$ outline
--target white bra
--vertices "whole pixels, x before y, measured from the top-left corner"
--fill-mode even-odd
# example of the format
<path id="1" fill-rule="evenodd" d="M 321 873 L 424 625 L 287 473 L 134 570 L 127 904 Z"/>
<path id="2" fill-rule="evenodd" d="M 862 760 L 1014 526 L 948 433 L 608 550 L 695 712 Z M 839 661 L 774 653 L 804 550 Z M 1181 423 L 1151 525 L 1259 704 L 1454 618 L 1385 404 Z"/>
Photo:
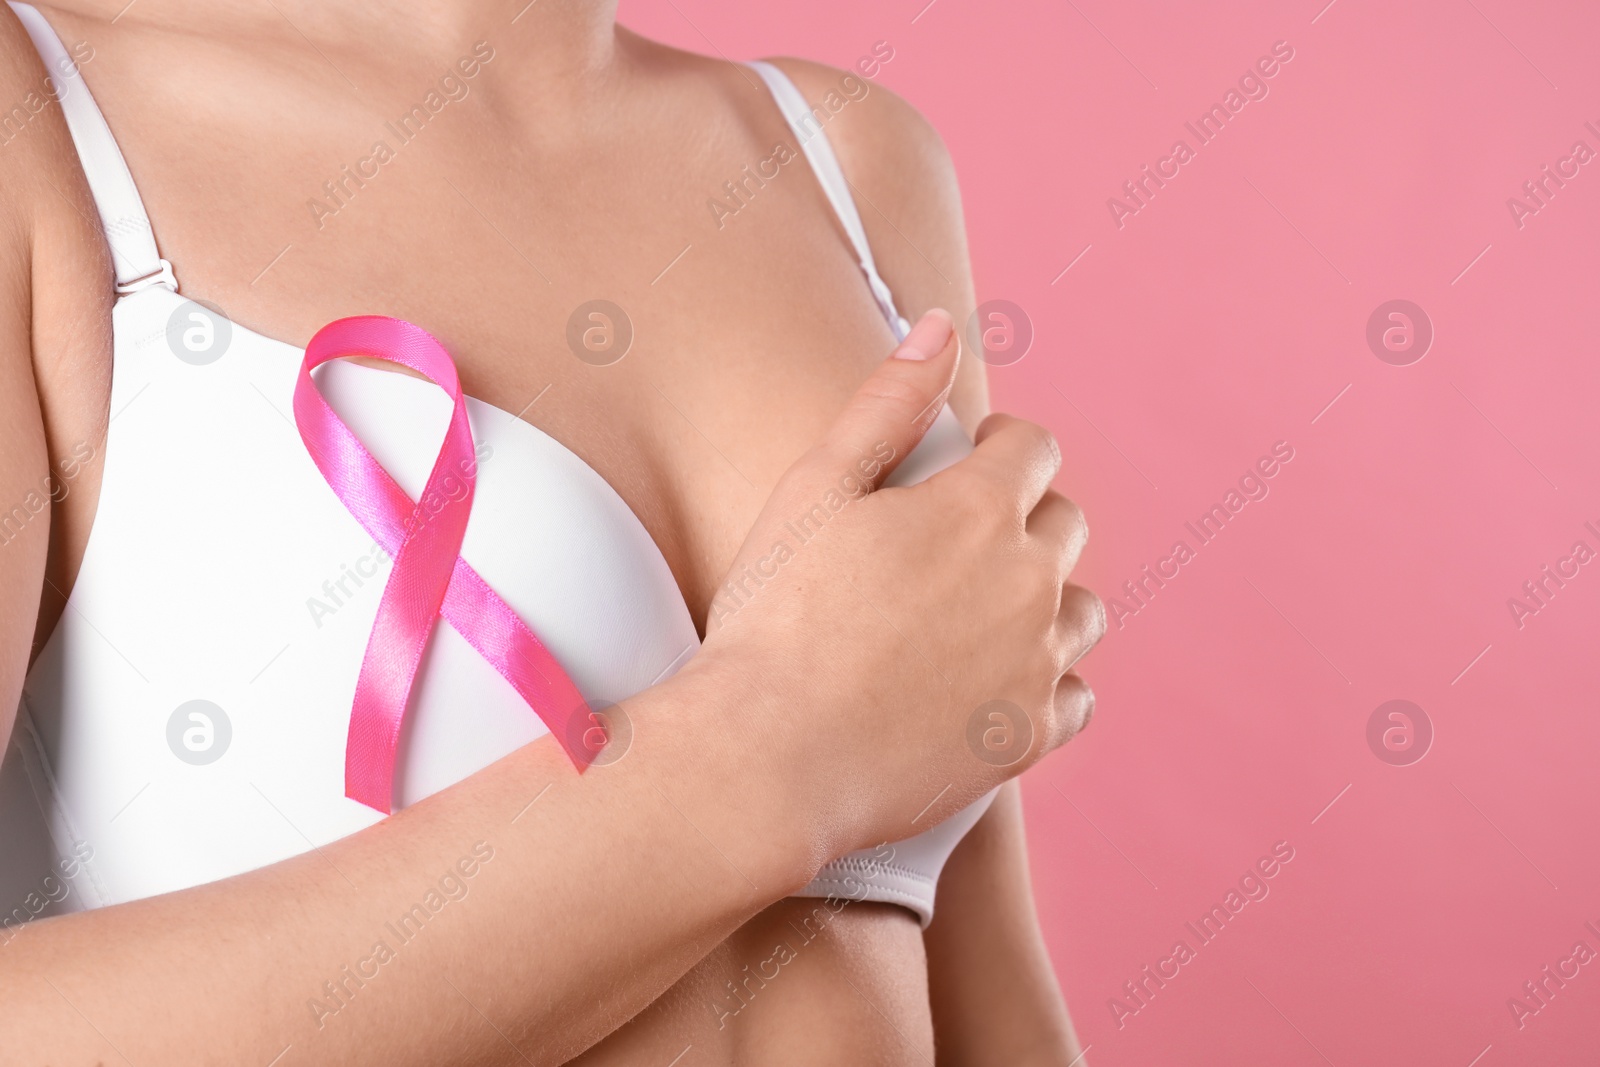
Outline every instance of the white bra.
<path id="1" fill-rule="evenodd" d="M 383 818 L 344 794 L 344 752 L 352 695 L 390 563 L 322 480 L 292 422 L 291 398 L 303 351 L 259 335 L 181 296 L 170 263 L 160 258 L 140 196 L 106 123 L 56 35 L 32 6 L 11 3 L 45 61 L 104 224 L 116 268 L 113 381 L 101 494 L 80 573 L 62 618 L 26 678 L 17 723 L 0 775 L 0 924 L 136 899 L 232 876 L 327 844 Z M 481 463 L 462 554 L 551 650 L 590 704 L 621 700 L 669 676 L 697 651 L 697 631 L 667 563 L 644 527 L 612 487 L 570 450 L 515 415 L 469 397 L 468 412 Z M 440 790 L 545 734 L 547 727 L 451 626 L 436 624 L 412 693 L 395 771 L 395 804 L 402 807 Z M 413 500 L 420 496 L 451 409 L 441 389 L 418 379 L 337 360 L 317 373 L 326 400 Z M 896 902 L 930 920 L 937 876 L 951 850 L 987 806 L 988 797 L 941 825 L 894 846 L 829 862 L 802 894 Z M 801 93 L 776 67 L 756 63 L 842 222 L 873 293 L 898 338 L 908 329 L 877 273 L 846 182 Z M 972 446 L 947 410 L 891 482 L 914 482 L 962 457 Z"/>

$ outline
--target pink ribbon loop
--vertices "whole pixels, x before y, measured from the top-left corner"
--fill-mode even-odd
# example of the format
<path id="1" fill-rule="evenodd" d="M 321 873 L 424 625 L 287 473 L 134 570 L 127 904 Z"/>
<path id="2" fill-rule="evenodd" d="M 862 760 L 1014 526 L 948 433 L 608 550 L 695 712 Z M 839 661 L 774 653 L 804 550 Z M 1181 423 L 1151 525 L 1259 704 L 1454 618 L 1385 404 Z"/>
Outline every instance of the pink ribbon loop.
<path id="1" fill-rule="evenodd" d="M 358 677 L 347 738 L 345 795 L 386 814 L 392 810 L 392 785 L 399 735 L 411 689 L 436 618 L 441 616 L 511 684 L 557 739 L 581 772 L 596 751 L 578 740 L 588 705 L 553 655 L 460 554 L 475 489 L 477 458 L 457 369 L 445 348 L 421 327 L 383 315 L 339 319 L 320 329 L 307 346 L 292 398 L 296 424 L 308 452 L 339 500 L 393 560 Z M 404 365 L 430 378 L 453 398 L 451 421 L 420 500 L 413 502 L 335 413 L 315 386 L 310 372 L 323 363 L 346 356 L 366 356 Z"/>

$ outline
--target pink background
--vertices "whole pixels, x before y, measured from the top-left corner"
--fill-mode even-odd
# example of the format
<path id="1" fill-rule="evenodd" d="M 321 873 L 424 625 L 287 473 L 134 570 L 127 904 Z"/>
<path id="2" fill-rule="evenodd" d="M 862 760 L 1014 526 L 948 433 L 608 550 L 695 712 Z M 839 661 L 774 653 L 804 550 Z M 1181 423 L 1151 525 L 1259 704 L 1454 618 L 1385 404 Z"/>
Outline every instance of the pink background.
<path id="1" fill-rule="evenodd" d="M 1092 730 L 1026 779 L 1037 894 L 1052 954 L 1093 1064 L 1545 1064 L 1591 1062 L 1600 1046 L 1600 959 L 1587 965 L 1519 1029 L 1506 1001 L 1583 941 L 1600 952 L 1600 878 L 1596 690 L 1600 562 L 1587 565 L 1519 629 L 1506 601 L 1580 539 L 1599 551 L 1600 437 L 1591 430 L 1600 381 L 1592 319 L 1600 260 L 1600 160 L 1589 164 L 1519 230 L 1505 202 L 1580 139 L 1600 151 L 1600 14 L 1593 4 L 1492 0 L 1173 3 L 1072 0 L 738 3 L 722 0 L 627 0 L 622 19 L 652 37 L 736 58 L 789 53 L 848 67 L 883 39 L 896 50 L 877 80 L 912 100 L 944 133 L 962 178 L 980 299 L 1010 299 L 1028 312 L 1038 336 L 1026 359 L 990 372 L 996 405 L 1049 425 L 1069 458 L 1058 485 L 1084 505 L 1095 533 L 1080 578 L 1107 598 L 1189 535 L 1185 529 L 1280 440 L 1295 449 L 1263 500 L 1249 504 L 1085 664 L 1100 701 Z M 1280 39 L 1295 58 L 1121 230 L 1105 203 L 1170 145 Z M 1406 367 L 1380 362 L 1364 340 L 1369 314 L 1396 297 L 1420 304 L 1437 332 L 1426 358 Z M 1405 767 L 1380 762 L 1366 741 L 1369 716 L 1394 697 L 1416 702 L 1436 731 L 1426 758 Z M 1187 929 L 1281 840 L 1295 855 L 1210 945 Z M 1120 1026 L 1107 1004 L 1182 939 L 1197 955 Z"/>

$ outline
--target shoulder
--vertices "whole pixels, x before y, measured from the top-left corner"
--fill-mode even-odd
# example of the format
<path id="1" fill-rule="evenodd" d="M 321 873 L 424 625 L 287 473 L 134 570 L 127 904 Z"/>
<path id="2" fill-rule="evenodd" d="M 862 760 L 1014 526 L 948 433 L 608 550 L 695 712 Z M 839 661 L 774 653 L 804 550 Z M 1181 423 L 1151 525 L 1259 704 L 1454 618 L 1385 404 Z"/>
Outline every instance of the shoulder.
<path id="1" fill-rule="evenodd" d="M 84 280 L 87 292 L 103 291 L 109 307 L 110 259 L 94 202 L 61 110 L 60 97 L 83 78 L 75 63 L 64 59 L 58 69 L 47 69 L 22 22 L 9 5 L 0 5 L 0 182 L 7 194 L 0 198 L 0 284 L 12 295 L 29 292 L 32 311 L 47 316 L 55 303 L 51 279 L 61 275 Z M 81 43 L 70 52 L 80 63 L 93 55 L 92 49 Z"/>
<path id="2" fill-rule="evenodd" d="M 897 194 L 893 207 L 904 208 L 904 199 L 940 201 L 957 212 L 954 221 L 959 222 L 959 191 L 952 157 L 934 125 L 905 99 L 878 82 L 884 68 L 881 56 L 862 59 L 859 69 L 843 69 L 802 59 L 784 57 L 769 60 L 790 78 L 809 101 L 853 185 Z"/>
<path id="3" fill-rule="evenodd" d="M 788 57 L 769 60 L 790 78 L 812 106 L 850 184 L 879 269 L 892 290 L 901 313 L 912 320 L 933 307 L 948 309 L 957 323 L 965 323 L 976 306 L 957 171 L 952 155 L 934 124 L 905 99 L 879 83 L 886 65 L 892 62 L 893 50 L 882 44 L 850 70 Z M 950 402 L 970 433 L 988 410 L 982 363 L 964 358 Z"/>

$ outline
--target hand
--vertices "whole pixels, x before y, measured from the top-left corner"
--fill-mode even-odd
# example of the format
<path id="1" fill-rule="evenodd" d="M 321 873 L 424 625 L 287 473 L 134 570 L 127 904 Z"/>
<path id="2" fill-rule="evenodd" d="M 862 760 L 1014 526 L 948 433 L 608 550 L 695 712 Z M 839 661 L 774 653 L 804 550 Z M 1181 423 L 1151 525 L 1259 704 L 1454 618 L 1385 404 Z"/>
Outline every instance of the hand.
<path id="1" fill-rule="evenodd" d="M 1082 729 L 1093 711 L 1093 693 L 1070 669 L 1105 633 L 1105 610 L 1094 593 L 1066 581 L 1088 535 L 1078 507 L 1048 487 L 1061 462 L 1049 432 L 1027 421 L 997 414 L 982 422 L 972 454 L 915 486 L 882 488 L 883 481 L 920 440 L 942 408 L 953 378 L 960 348 L 947 313 L 925 315 L 894 355 L 873 373 L 823 439 L 786 472 L 755 523 L 710 611 L 706 643 L 689 667 L 749 696 L 735 727 L 796 810 L 806 812 L 823 836 L 814 846 L 828 857 L 896 837 L 938 796 L 920 825 L 931 825 L 1032 763 Z M 968 744 L 969 724 L 982 706 L 999 699 L 1020 709 L 1020 750 L 1003 762 L 978 758 Z"/>

